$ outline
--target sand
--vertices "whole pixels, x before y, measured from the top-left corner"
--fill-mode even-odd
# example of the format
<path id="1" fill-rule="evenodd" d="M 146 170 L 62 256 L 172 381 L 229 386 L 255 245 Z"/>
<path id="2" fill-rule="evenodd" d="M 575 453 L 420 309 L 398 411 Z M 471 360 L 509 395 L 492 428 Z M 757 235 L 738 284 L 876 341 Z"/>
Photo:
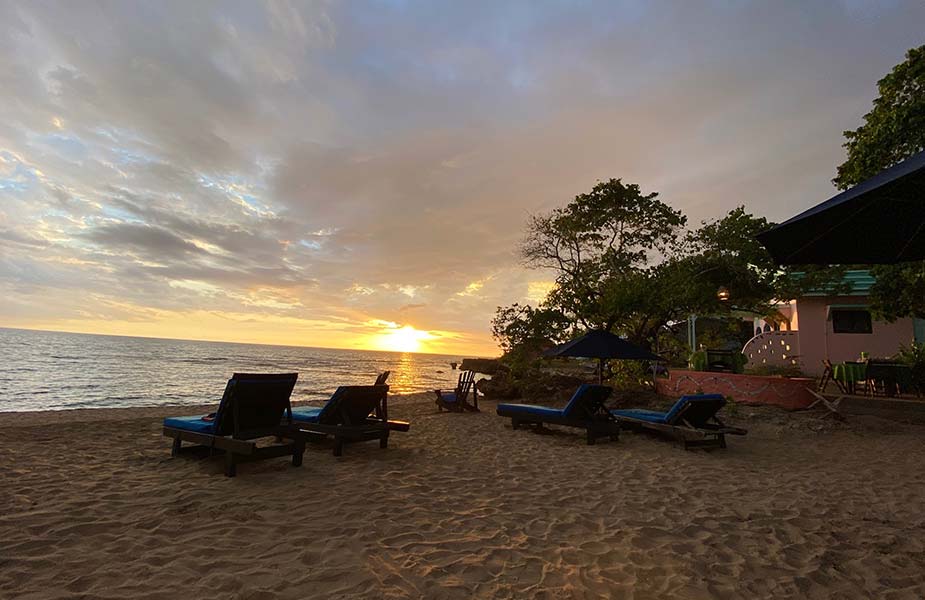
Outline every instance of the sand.
<path id="1" fill-rule="evenodd" d="M 165 408 L 0 414 L 0 598 L 519 598 L 925 598 L 925 427 L 857 418 L 839 425 L 817 413 L 794 415 L 762 410 L 738 415 L 735 423 L 751 428 L 748 437 L 732 439 L 727 451 L 689 452 L 645 434 L 625 433 L 619 442 L 586 446 L 580 433 L 513 431 L 486 401 L 483 414 L 438 414 L 425 395 L 391 400 L 392 416 L 412 420 L 411 433 L 394 435 L 387 451 L 374 442 L 351 445 L 339 459 L 326 448 L 309 448 L 303 468 L 294 468 L 283 458 L 241 465 L 236 479 L 222 476 L 222 459 L 170 458 L 169 440 L 161 435 L 160 418 L 178 410 Z"/>

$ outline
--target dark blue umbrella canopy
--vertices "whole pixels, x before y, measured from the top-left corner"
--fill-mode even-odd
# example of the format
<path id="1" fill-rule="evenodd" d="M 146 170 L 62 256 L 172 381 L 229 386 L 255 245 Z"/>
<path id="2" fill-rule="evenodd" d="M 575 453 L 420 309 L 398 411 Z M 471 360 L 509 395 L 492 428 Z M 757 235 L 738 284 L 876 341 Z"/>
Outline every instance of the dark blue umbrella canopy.
<path id="1" fill-rule="evenodd" d="M 665 360 L 660 357 L 609 332 L 603 331 L 591 331 L 586 335 L 548 350 L 544 355 L 550 357 L 573 357 L 636 360 Z"/>
<path id="2" fill-rule="evenodd" d="M 902 162 L 765 232 L 756 236 L 779 264 L 888 264 L 925 259 L 925 152 L 921 152 Z"/>
<path id="3" fill-rule="evenodd" d="M 577 339 L 555 347 L 545 352 L 544 357 L 568 357 L 597 358 L 600 362 L 599 380 L 603 379 L 603 359 L 641 360 L 664 360 L 664 359 L 609 332 L 603 331 L 592 331 Z"/>

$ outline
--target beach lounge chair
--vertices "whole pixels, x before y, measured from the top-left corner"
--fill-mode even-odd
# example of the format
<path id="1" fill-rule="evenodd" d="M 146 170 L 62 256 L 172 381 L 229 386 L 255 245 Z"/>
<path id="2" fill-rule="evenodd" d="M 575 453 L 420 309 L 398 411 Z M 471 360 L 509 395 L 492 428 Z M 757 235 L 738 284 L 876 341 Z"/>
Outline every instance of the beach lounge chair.
<path id="1" fill-rule="evenodd" d="M 662 412 L 640 409 L 619 409 L 610 411 L 619 421 L 622 426 L 650 430 L 671 436 L 683 444 L 685 448 L 704 447 L 726 448 L 725 434 L 744 435 L 748 432 L 743 429 L 726 426 L 717 416 L 718 411 L 726 404 L 725 398 L 718 394 L 706 394 L 685 396 L 681 397 L 668 412 Z"/>
<path id="2" fill-rule="evenodd" d="M 474 381 L 475 373 L 472 371 L 464 371 L 459 376 L 457 385 L 454 391 L 450 392 L 444 392 L 441 390 L 434 390 L 437 397 L 436 402 L 439 411 L 446 410 L 453 412 L 462 412 L 466 411 L 475 412 L 479 412 L 477 400 L 477 392 L 474 388 Z M 473 404 L 470 404 L 467 400 L 470 390 L 473 392 Z"/>
<path id="3" fill-rule="evenodd" d="M 522 425 L 535 425 L 541 428 L 545 423 L 585 429 L 588 444 L 592 446 L 597 438 L 606 436 L 613 440 L 618 439 L 620 425 L 604 404 L 612 391 L 610 387 L 594 384 L 583 384 L 576 391 L 564 409 L 557 409 L 541 406 L 522 404 L 499 404 L 496 411 L 499 416 L 511 418 L 512 426 L 515 430 Z"/>
<path id="4" fill-rule="evenodd" d="M 387 408 L 388 385 L 375 385 L 373 386 L 339 386 L 324 407 L 306 407 L 293 409 L 293 422 L 301 431 L 322 436 L 334 436 L 334 456 L 341 456 L 345 443 L 378 439 L 382 448 L 387 448 L 390 431 L 407 431 L 411 428 L 408 422 L 388 419 Z"/>
<path id="5" fill-rule="evenodd" d="M 188 442 L 225 453 L 225 475 L 232 478 L 236 473 L 236 465 L 241 462 L 267 458 L 291 455 L 293 466 L 301 466 L 304 449 L 304 439 L 292 426 L 290 396 L 297 379 L 298 374 L 253 374 L 235 373 L 228 382 L 217 411 L 211 415 L 164 418 L 162 434 L 173 439 L 172 456 L 180 454 L 182 442 Z M 288 442 L 259 448 L 253 439 L 271 436 Z"/>
<path id="6" fill-rule="evenodd" d="M 377 376 L 374 385 L 385 385 L 390 374 L 390 370 L 386 370 Z"/>

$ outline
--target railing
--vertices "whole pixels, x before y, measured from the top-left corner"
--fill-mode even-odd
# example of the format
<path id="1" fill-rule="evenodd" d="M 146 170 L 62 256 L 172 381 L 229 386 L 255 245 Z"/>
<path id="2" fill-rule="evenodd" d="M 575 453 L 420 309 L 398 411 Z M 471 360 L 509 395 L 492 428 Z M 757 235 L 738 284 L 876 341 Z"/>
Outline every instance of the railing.
<path id="1" fill-rule="evenodd" d="M 770 331 L 760 333 L 749 340 L 744 346 L 742 352 L 748 359 L 750 364 L 754 366 L 762 365 L 787 367 L 798 365 L 800 356 L 799 331 Z"/>

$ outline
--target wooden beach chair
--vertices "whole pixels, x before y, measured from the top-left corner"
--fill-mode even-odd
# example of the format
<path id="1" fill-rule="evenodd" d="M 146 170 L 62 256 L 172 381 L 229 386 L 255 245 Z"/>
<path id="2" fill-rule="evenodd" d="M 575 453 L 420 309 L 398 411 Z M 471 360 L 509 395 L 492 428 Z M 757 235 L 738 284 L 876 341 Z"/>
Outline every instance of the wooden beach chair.
<path id="1" fill-rule="evenodd" d="M 748 432 L 744 429 L 726 426 L 716 415 L 726 403 L 725 397 L 718 394 L 682 396 L 669 411 L 663 412 L 640 409 L 624 409 L 610 410 L 611 414 L 617 418 L 621 425 L 639 430 L 648 430 L 667 435 L 682 443 L 685 449 L 694 448 L 726 447 L 725 434 L 744 435 Z"/>
<path id="2" fill-rule="evenodd" d="M 209 448 L 210 452 L 219 451 L 225 453 L 225 476 L 235 477 L 237 464 L 247 461 L 291 455 L 293 466 L 301 466 L 304 449 L 304 440 L 292 426 L 292 416 L 290 396 L 299 374 L 253 374 L 235 373 L 228 382 L 217 411 L 211 415 L 164 418 L 162 434 L 173 439 L 172 456 L 180 454 L 183 441 Z M 255 439 L 270 436 L 289 442 L 263 447 L 256 446 Z"/>
<path id="3" fill-rule="evenodd" d="M 320 436 L 332 436 L 334 440 L 334 456 L 342 456 L 344 443 L 379 439 L 381 448 L 387 448 L 389 435 L 393 431 L 407 432 L 410 428 L 410 424 L 404 421 L 390 420 L 387 413 L 387 398 L 389 385 L 375 385 L 371 386 L 339 386 L 324 407 L 297 408 L 292 411 L 294 425 L 301 431 Z"/>
<path id="4" fill-rule="evenodd" d="M 829 359 L 822 359 L 822 361 L 824 368 L 817 391 L 821 393 L 825 392 L 829 382 L 833 380 L 841 393 L 847 393 L 847 388 L 843 382 L 834 378 L 834 367 Z"/>
<path id="5" fill-rule="evenodd" d="M 595 384 L 583 384 L 576 391 L 563 410 L 534 405 L 502 403 L 497 406 L 497 415 L 511 419 L 512 428 L 516 429 L 523 425 L 531 425 L 541 428 L 546 424 L 551 424 L 584 429 L 586 433 L 587 444 L 593 445 L 598 437 L 608 437 L 612 440 L 617 440 L 619 435 L 619 423 L 604 404 L 612 392 L 612 388 Z"/>
<path id="6" fill-rule="evenodd" d="M 453 392 L 444 392 L 441 390 L 434 390 L 437 397 L 435 402 L 439 411 L 446 410 L 453 412 L 462 412 L 466 411 L 475 412 L 479 412 L 477 397 L 478 394 L 474 386 L 474 381 L 475 375 L 474 371 L 465 371 L 460 374 L 456 388 Z M 471 405 L 467 400 L 470 391 L 472 391 L 473 397 L 473 402 Z"/>

